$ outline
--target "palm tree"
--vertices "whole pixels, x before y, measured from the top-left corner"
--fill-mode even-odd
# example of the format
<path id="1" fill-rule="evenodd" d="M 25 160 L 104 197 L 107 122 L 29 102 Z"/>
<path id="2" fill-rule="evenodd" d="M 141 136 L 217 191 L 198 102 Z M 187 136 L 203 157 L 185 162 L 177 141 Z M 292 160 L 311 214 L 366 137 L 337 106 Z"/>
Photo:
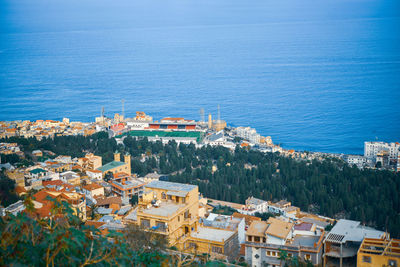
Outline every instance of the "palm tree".
<path id="1" fill-rule="evenodd" d="M 299 265 L 298 257 L 296 256 L 292 258 L 291 259 L 291 266 L 298 267 L 296 266 L 300 266 Z"/>
<path id="2" fill-rule="evenodd" d="M 288 256 L 287 252 L 281 249 L 279 249 L 279 255 L 278 259 L 280 260 L 280 264 L 282 267 L 282 263 L 285 263 L 288 257 Z"/>

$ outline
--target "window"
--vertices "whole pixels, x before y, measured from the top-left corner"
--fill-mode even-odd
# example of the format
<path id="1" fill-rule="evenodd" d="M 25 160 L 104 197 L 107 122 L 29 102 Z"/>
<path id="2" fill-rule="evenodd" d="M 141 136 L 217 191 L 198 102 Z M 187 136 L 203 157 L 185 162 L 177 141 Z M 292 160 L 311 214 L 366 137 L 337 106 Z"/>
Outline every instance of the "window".
<path id="1" fill-rule="evenodd" d="M 263 237 L 263 243 L 266 243 L 266 239 L 267 238 Z"/>
<path id="2" fill-rule="evenodd" d="M 182 203 L 185 203 L 187 201 L 185 199 L 187 198 L 182 198 Z"/>
<path id="3" fill-rule="evenodd" d="M 189 248 L 197 248 L 197 247 L 196 243 L 190 242 L 189 244 Z"/>
<path id="4" fill-rule="evenodd" d="M 252 242 L 252 236 L 248 236 L 248 241 L 251 242 Z"/>
<path id="5" fill-rule="evenodd" d="M 144 228 L 149 228 L 150 226 L 150 220 L 146 219 L 141 219 L 141 226 Z"/>
<path id="6" fill-rule="evenodd" d="M 275 251 L 273 251 L 272 254 L 272 256 L 276 257 L 277 255 Z"/>
<path id="7" fill-rule="evenodd" d="M 166 195 L 165 192 L 162 192 L 162 199 L 166 199 Z"/>
<path id="8" fill-rule="evenodd" d="M 222 254 L 222 248 L 221 247 L 213 246 L 212 247 L 212 252 Z"/>
<path id="9" fill-rule="evenodd" d="M 291 257 L 289 258 L 293 257 L 293 254 L 292 253 L 288 253 L 288 257 Z"/>
<path id="10" fill-rule="evenodd" d="M 260 237 L 257 236 L 253 238 L 256 239 L 254 241 L 256 242 L 260 242 Z"/>
<path id="11" fill-rule="evenodd" d="M 266 255 L 269 256 L 271 255 L 271 251 L 266 251 Z"/>
<path id="12" fill-rule="evenodd" d="M 305 254 L 305 257 L 303 257 L 307 260 L 311 260 L 311 255 L 309 254 Z"/>
<path id="13" fill-rule="evenodd" d="M 367 263 L 371 263 L 371 257 L 369 256 L 363 256 L 362 259 L 362 261 Z"/>
<path id="14" fill-rule="evenodd" d="M 168 229 L 167 228 L 165 223 L 160 221 L 156 221 L 156 225 L 158 230 L 164 232 Z"/>
<path id="15" fill-rule="evenodd" d="M 391 260 L 393 259 L 389 260 L 388 261 L 388 266 L 393 267 L 397 267 L 397 260 Z"/>

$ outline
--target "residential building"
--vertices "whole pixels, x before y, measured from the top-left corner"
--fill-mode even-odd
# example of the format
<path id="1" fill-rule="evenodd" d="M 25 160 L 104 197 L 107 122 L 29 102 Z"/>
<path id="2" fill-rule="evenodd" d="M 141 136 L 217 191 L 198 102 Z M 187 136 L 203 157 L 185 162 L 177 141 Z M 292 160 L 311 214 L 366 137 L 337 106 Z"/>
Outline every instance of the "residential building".
<path id="1" fill-rule="evenodd" d="M 112 192 L 123 198 L 128 198 L 130 199 L 133 195 L 137 195 L 138 196 L 142 194 L 145 183 L 140 179 L 131 178 L 129 179 L 119 181 L 115 180 L 111 181 L 110 183 L 112 187 Z"/>
<path id="2" fill-rule="evenodd" d="M 73 185 L 79 185 L 80 183 L 80 175 L 73 171 L 65 171 L 67 172 L 60 173 L 60 180 L 65 183 Z"/>
<path id="3" fill-rule="evenodd" d="M 249 215 L 255 215 L 255 213 L 264 213 L 269 212 L 268 205 L 268 201 L 263 200 L 252 197 L 249 197 L 245 202 L 245 207 L 241 210 L 240 211 L 241 213 Z"/>
<path id="4" fill-rule="evenodd" d="M 221 229 L 216 229 L 199 224 L 198 210 L 199 208 L 199 200 L 198 185 L 182 184 L 163 181 L 153 181 L 145 186 L 144 193 L 139 198 L 139 203 L 135 218 L 140 226 L 147 230 L 155 231 L 160 234 L 167 236 L 169 241 L 169 246 L 174 246 L 183 251 L 194 253 L 207 253 L 216 258 L 224 258 L 232 259 L 237 256 L 238 248 L 238 236 L 236 231 Z"/>
<path id="5" fill-rule="evenodd" d="M 365 142 L 364 145 L 364 156 L 368 158 L 375 159 L 378 153 L 382 152 L 383 151 L 387 151 L 388 153 L 389 160 L 393 160 L 391 159 L 397 160 L 398 157 L 400 153 L 400 143 L 398 142 L 393 143 L 377 142 Z"/>
<path id="6" fill-rule="evenodd" d="M 63 192 L 46 190 L 42 190 L 33 195 L 35 211 L 38 216 L 42 218 L 46 218 L 51 215 L 52 210 L 54 205 L 53 201 L 49 200 L 48 198 L 55 199 L 59 201 L 65 201 L 70 204 L 70 206 L 75 214 L 80 218 L 85 221 L 86 219 L 86 200 L 85 195 L 74 192 Z"/>
<path id="7" fill-rule="evenodd" d="M 102 157 L 94 155 L 95 154 L 89 153 L 82 158 L 79 158 L 77 163 L 84 169 L 87 170 L 94 170 L 100 168 L 102 165 Z"/>
<path id="8" fill-rule="evenodd" d="M 297 219 L 297 216 L 300 210 L 299 208 L 291 205 L 291 202 L 289 202 L 285 200 L 281 200 L 281 201 L 274 203 L 269 203 L 268 207 L 268 211 L 272 213 L 274 213 L 282 215 L 284 217 L 289 218 L 293 220 Z"/>
<path id="9" fill-rule="evenodd" d="M 82 187 L 82 191 L 86 194 L 85 195 L 92 197 L 91 198 L 99 197 L 103 197 L 104 195 L 104 188 L 100 185 L 96 183 L 90 183 L 92 184 L 88 184 Z"/>
<path id="10" fill-rule="evenodd" d="M 380 239 L 386 237 L 386 233 L 372 228 L 361 225 L 360 222 L 342 219 L 339 220 L 326 237 L 324 241 L 324 266 L 356 266 L 356 260 L 357 252 L 364 238 L 376 238 Z"/>
<path id="11" fill-rule="evenodd" d="M 86 170 L 86 175 L 92 180 L 102 180 L 103 176 L 102 178 L 102 171 L 98 170 L 94 170 L 90 169 L 91 170 Z"/>
<path id="12" fill-rule="evenodd" d="M 237 231 L 238 235 L 238 241 L 240 244 L 245 242 L 245 219 L 243 218 L 235 217 L 233 216 L 210 213 L 208 217 L 205 219 L 201 220 L 202 224 L 205 226 L 221 229 L 224 229 L 233 231 Z"/>
<path id="13" fill-rule="evenodd" d="M 251 223 L 254 221 L 261 221 L 261 218 L 253 216 L 240 213 L 236 212 L 232 214 L 232 216 L 237 218 L 241 218 L 245 219 L 245 228 L 246 232 L 249 226 L 250 228 Z"/>
<path id="14" fill-rule="evenodd" d="M 296 257 L 300 260 L 309 261 L 315 265 L 321 264 L 323 249 L 322 251 L 324 232 L 319 230 L 317 235 L 305 234 L 307 235 L 300 234 L 294 235 L 294 224 L 270 217 L 267 222 L 263 221 L 253 221 L 246 233 L 245 254 L 246 262 L 255 267 L 262 266 L 282 266 L 283 262 L 279 259 L 281 251 L 285 251 L 290 259 Z"/>
<path id="15" fill-rule="evenodd" d="M 357 267 L 363 267 L 382 266 L 395 267 L 400 266 L 400 239 L 390 239 L 386 238 L 382 239 L 364 238 L 357 253 Z"/>
<path id="16" fill-rule="evenodd" d="M 247 140 L 251 143 L 254 144 L 259 144 L 261 139 L 261 136 L 257 133 L 255 129 L 248 127 L 237 127 L 235 130 L 238 136 Z"/>
<path id="17" fill-rule="evenodd" d="M 110 209 L 110 208 L 114 210 L 119 210 L 122 204 L 122 202 L 121 197 L 115 196 L 111 197 L 100 198 L 96 199 L 96 206 L 105 208 Z"/>
<path id="18" fill-rule="evenodd" d="M 16 170 L 8 171 L 6 172 L 7 176 L 11 179 L 15 181 L 17 186 L 25 187 L 25 175 L 23 170 L 19 169 L 14 169 Z"/>
<path id="19" fill-rule="evenodd" d="M 29 171 L 29 178 L 34 179 L 38 179 L 42 177 L 47 175 L 48 173 L 49 172 L 41 168 L 36 168 Z"/>
<path id="20" fill-rule="evenodd" d="M 25 208 L 24 201 L 20 200 L 15 203 L 12 204 L 5 208 L 4 207 L 4 211 L 6 214 L 9 213 L 13 214 L 15 216 L 19 213 L 26 209 Z"/>
<path id="21" fill-rule="evenodd" d="M 224 134 L 224 131 L 222 130 L 214 134 L 212 134 L 206 137 L 203 141 L 204 145 L 217 146 L 223 146 L 232 150 L 234 150 L 236 146 L 233 142 L 228 141 L 228 140 Z"/>
<path id="22" fill-rule="evenodd" d="M 356 165 L 358 168 L 362 168 L 368 164 L 372 160 L 368 160 L 368 158 L 364 156 L 358 155 L 345 155 L 343 158 L 348 164 L 352 166 L 352 165 Z"/>
<path id="23" fill-rule="evenodd" d="M 43 156 L 43 152 L 40 150 L 34 150 L 33 152 L 32 150 L 32 155 L 38 157 L 42 157 Z"/>

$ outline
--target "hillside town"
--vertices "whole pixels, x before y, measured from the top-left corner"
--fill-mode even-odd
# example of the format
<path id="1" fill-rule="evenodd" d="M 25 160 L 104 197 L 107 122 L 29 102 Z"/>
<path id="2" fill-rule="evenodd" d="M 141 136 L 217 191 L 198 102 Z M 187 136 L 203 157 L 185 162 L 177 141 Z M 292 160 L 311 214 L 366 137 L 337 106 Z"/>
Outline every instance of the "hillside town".
<path id="1" fill-rule="evenodd" d="M 193 255 L 207 255 L 212 259 L 230 263 L 241 263 L 250 266 L 284 266 L 287 262 L 295 260 L 318 266 L 398 266 L 400 262 L 400 240 L 391 238 L 390 233 L 366 226 L 360 221 L 330 218 L 307 211 L 303 211 L 285 199 L 274 201 L 259 199 L 250 195 L 244 203 L 235 203 L 204 197 L 197 185 L 172 182 L 167 177 L 171 174 L 150 173 L 141 177 L 132 167 L 132 155 L 113 150 L 113 160 L 105 163 L 101 156 L 90 153 L 78 158 L 60 154 L 47 150 L 33 150 L 30 156 L 33 164 L 29 166 L 20 166 L 6 162 L 0 162 L 0 168 L 16 185 L 15 191 L 21 199 L 31 195 L 35 214 L 40 218 L 47 218 L 54 207 L 53 199 L 67 202 L 83 222 L 96 228 L 104 235 L 112 231 L 122 232 L 130 225 L 137 225 L 146 231 L 150 231 L 167 237 L 168 247 Z M 288 150 L 274 144 L 269 136 L 263 137 L 250 127 L 229 128 L 224 120 L 215 120 L 209 115 L 208 121 L 197 121 L 180 118 L 166 118 L 156 121 L 143 112 L 137 112 L 135 118 L 127 118 L 117 113 L 113 118 L 99 117 L 92 123 L 71 122 L 65 118 L 61 121 L 20 121 L 0 123 L 0 138 L 22 137 L 40 140 L 57 136 L 80 135 L 89 136 L 97 132 L 105 131 L 121 145 L 125 137 L 146 138 L 151 142 L 160 141 L 166 144 L 172 140 L 179 144 L 193 144 L 197 147 L 210 146 L 223 146 L 234 152 L 237 146 L 266 153 L 277 153 L 300 160 L 321 160 L 327 157 L 341 159 L 360 168 L 373 168 L 400 171 L 400 143 L 366 142 L 364 155 L 344 155 Z M 0 154 L 25 157 L 24 151 L 18 144 L 4 141 L 0 145 Z M 0 209 L 1 215 L 11 214 L 16 215 L 26 210 L 26 204 L 22 199 Z"/>
<path id="2" fill-rule="evenodd" d="M 178 143 L 188 144 L 193 143 L 196 147 L 207 146 L 222 146 L 234 150 L 238 145 L 266 153 L 272 153 L 279 152 L 281 155 L 302 160 L 321 160 L 328 157 L 340 159 L 351 165 L 355 165 L 359 168 L 374 168 L 400 171 L 400 142 L 387 143 L 380 141 L 365 141 L 364 146 L 364 155 L 335 154 L 322 152 L 300 151 L 284 148 L 273 143 L 270 136 L 262 136 L 252 127 L 229 127 L 226 121 L 220 119 L 214 120 L 210 113 L 206 122 L 203 117 L 200 121 L 169 117 L 157 120 L 143 112 L 138 111 L 134 118 L 126 118 L 120 114 L 116 113 L 113 118 L 105 117 L 103 111 L 101 116 L 95 118 L 95 122 L 70 122 L 69 118 L 64 118 L 60 121 L 51 120 L 23 121 L 6 121 L 0 122 L 0 138 L 18 136 L 40 140 L 56 136 L 81 135 L 88 136 L 97 132 L 107 131 L 110 137 L 115 137 L 120 144 L 126 136 L 131 136 L 136 138 L 147 137 L 149 141 L 160 141 L 167 143 L 172 140 Z M 18 153 L 10 144 L 1 144 L 0 153 Z"/>

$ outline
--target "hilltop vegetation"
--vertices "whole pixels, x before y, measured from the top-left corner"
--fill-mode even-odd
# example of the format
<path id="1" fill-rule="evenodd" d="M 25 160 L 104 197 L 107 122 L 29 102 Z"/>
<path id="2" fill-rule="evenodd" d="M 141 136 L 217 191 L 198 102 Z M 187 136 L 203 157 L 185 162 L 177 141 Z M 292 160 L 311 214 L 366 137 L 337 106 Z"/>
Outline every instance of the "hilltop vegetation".
<path id="1" fill-rule="evenodd" d="M 154 171 L 165 174 L 170 174 L 170 180 L 176 182 L 198 184 L 200 192 L 207 197 L 240 203 L 244 203 L 245 199 L 250 196 L 272 201 L 286 199 L 305 211 L 315 212 L 329 217 L 346 218 L 357 220 L 382 230 L 386 229 L 395 237 L 400 237 L 400 174 L 387 171 L 380 171 L 367 169 L 361 170 L 336 159 L 327 159 L 323 161 L 300 161 L 275 154 L 264 154 L 260 152 L 237 148 L 234 153 L 223 147 L 204 147 L 197 150 L 194 145 L 177 145 L 174 141 L 164 146 L 161 142 L 151 143 L 146 139 L 136 140 L 131 137 L 125 138 L 124 145 L 117 145 L 114 139 L 108 139 L 104 132 L 89 137 L 77 136 L 60 137 L 39 141 L 20 138 L 13 138 L 9 140 L 23 145 L 26 152 L 35 149 L 46 149 L 62 155 L 80 156 L 85 155 L 83 151 L 92 152 L 103 157 L 103 163 L 111 161 L 113 152 L 117 149 L 122 152 L 129 152 L 132 156 L 132 170 L 141 176 Z"/>

